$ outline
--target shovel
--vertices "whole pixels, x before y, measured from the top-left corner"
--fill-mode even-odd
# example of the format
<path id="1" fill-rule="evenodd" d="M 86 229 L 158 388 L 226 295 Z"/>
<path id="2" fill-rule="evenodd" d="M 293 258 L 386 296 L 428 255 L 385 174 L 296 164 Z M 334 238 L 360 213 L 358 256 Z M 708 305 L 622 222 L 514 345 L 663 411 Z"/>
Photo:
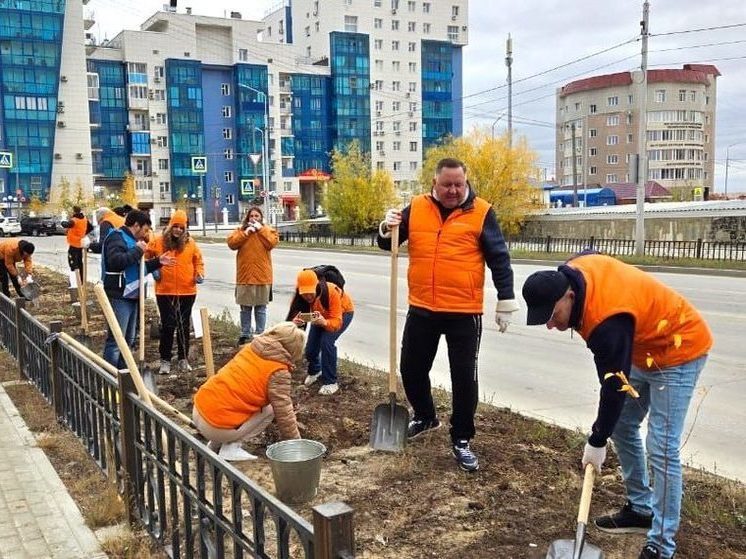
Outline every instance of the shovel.
<path id="1" fill-rule="evenodd" d="M 399 230 L 397 226 L 391 230 L 391 256 L 389 324 L 390 328 L 389 351 L 389 373 L 388 377 L 389 391 L 389 403 L 380 404 L 375 408 L 371 424 L 370 445 L 373 449 L 388 451 L 401 451 L 406 444 L 409 415 L 407 408 L 397 404 L 397 357 L 396 353 L 397 339 L 397 287 L 398 267 L 397 263 Z"/>
<path id="2" fill-rule="evenodd" d="M 594 467 L 590 464 L 586 465 L 577 520 L 576 536 L 574 540 L 557 540 L 553 541 L 546 555 L 546 559 L 603 559 L 604 555 L 600 548 L 585 542 L 586 531 L 594 479 Z"/>
<path id="3" fill-rule="evenodd" d="M 154 394 L 158 394 L 158 386 L 155 378 L 155 374 L 145 361 L 145 292 L 146 288 L 145 281 L 145 261 L 142 257 L 140 261 L 139 292 L 139 342 L 138 355 L 139 369 L 141 373 L 143 382 L 149 391 Z"/>
<path id="4" fill-rule="evenodd" d="M 200 316 L 202 325 L 203 345 L 204 356 L 206 371 L 206 376 L 208 379 L 214 375 L 215 371 L 211 335 L 209 320 L 209 316 L 207 307 L 200 307 Z"/>

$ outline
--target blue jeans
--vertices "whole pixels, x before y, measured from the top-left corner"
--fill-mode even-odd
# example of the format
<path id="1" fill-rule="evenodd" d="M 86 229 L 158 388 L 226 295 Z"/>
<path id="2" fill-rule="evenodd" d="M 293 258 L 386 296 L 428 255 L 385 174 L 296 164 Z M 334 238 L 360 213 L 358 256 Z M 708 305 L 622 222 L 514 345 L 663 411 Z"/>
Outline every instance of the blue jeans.
<path id="1" fill-rule="evenodd" d="M 341 328 L 338 331 L 332 332 L 327 331 L 322 327 L 311 325 L 309 331 L 305 351 L 305 357 L 308 362 L 308 375 L 314 375 L 322 372 L 321 380 L 323 385 L 333 384 L 337 383 L 337 352 L 336 341 L 348 327 L 352 320 L 354 312 L 343 313 L 343 320 Z"/>
<path id="2" fill-rule="evenodd" d="M 240 305 L 241 337 L 249 337 L 255 334 L 261 334 L 264 330 L 266 326 L 267 310 L 267 305 L 248 306 Z M 251 328 L 252 316 L 252 309 L 253 309 L 256 328 L 253 332 Z"/>
<path id="3" fill-rule="evenodd" d="M 679 526 L 682 494 L 682 471 L 680 459 L 680 445 L 687 411 L 699 376 L 706 362 L 707 355 L 682 364 L 654 372 L 645 372 L 633 366 L 630 373 L 629 381 L 641 395 L 639 399 L 627 398 L 612 438 L 621 466 L 628 498 L 634 510 L 641 514 L 653 514 L 653 523 L 646 540 L 661 549 L 663 557 L 671 557 L 677 548 L 674 539 Z M 640 433 L 640 424 L 648 414 L 648 431 L 644 449 Z M 651 489 L 647 461 L 652 471 L 653 486 Z"/>
<path id="4" fill-rule="evenodd" d="M 115 316 L 127 343 L 130 348 L 134 347 L 137 331 L 139 312 L 139 299 L 111 298 L 110 302 L 114 312 Z M 111 330 L 109 329 L 104 348 L 103 358 L 109 363 L 120 369 L 126 368 L 126 365 L 122 357 Z"/>

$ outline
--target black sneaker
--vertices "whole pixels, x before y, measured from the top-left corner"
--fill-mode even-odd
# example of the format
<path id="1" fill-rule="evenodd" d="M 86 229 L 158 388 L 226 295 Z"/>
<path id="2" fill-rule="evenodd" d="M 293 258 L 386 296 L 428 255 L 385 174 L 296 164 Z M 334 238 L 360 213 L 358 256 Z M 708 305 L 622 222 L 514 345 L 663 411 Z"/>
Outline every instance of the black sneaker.
<path id="1" fill-rule="evenodd" d="M 638 559 L 673 559 L 664 557 L 659 549 L 655 545 L 648 543 L 643 548 L 640 554 Z"/>
<path id="2" fill-rule="evenodd" d="M 460 468 L 465 471 L 472 472 L 479 470 L 479 465 L 477 457 L 474 452 L 470 449 L 469 440 L 458 440 L 453 445 L 453 454 Z"/>
<path id="3" fill-rule="evenodd" d="M 620 511 L 609 515 L 599 517 L 594 520 L 595 526 L 600 530 L 605 532 L 618 534 L 625 533 L 647 533 L 650 529 L 652 525 L 652 515 L 646 515 L 640 514 L 634 511 L 629 500 Z"/>
<path id="4" fill-rule="evenodd" d="M 238 344 L 237 344 L 239 347 L 243 345 L 244 345 L 250 341 L 250 337 L 246 336 L 240 336 L 238 340 Z"/>
<path id="5" fill-rule="evenodd" d="M 409 439 L 413 439 L 428 431 L 438 429 L 441 425 L 440 421 L 436 418 L 431 420 L 424 420 L 414 419 L 409 422 L 408 427 L 407 435 Z"/>

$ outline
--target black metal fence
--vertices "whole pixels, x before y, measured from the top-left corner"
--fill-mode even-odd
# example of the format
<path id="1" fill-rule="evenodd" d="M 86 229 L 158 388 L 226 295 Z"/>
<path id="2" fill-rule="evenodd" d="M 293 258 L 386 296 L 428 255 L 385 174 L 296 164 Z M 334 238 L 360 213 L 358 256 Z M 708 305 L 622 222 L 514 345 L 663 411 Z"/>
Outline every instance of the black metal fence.
<path id="1" fill-rule="evenodd" d="M 546 253 L 571 254 L 591 249 L 614 256 L 634 256 L 636 243 L 634 239 L 582 238 L 563 238 L 547 236 L 545 237 L 519 238 L 507 239 L 509 250 Z M 688 241 L 645 240 L 644 255 L 666 259 L 679 259 L 683 258 L 724 261 L 746 261 L 746 242 L 708 241 L 700 239 Z M 356 236 L 341 236 L 330 234 L 294 232 L 281 232 L 280 241 L 291 243 L 339 246 L 358 246 L 363 247 L 376 246 L 376 234 Z"/>
<path id="2" fill-rule="evenodd" d="M 256 557 L 265 559 L 298 557 L 325 559 L 353 557 L 352 509 L 340 502 L 313 508 L 313 525 L 215 454 L 193 435 L 139 398 L 129 372 L 119 371 L 117 378 L 86 357 L 77 345 L 60 336 L 61 323 L 53 322 L 48 328 L 26 310 L 23 299 L 13 301 L 0 294 L 0 343 L 18 362 L 20 374 L 35 385 L 55 410 L 58 420 L 73 431 L 99 466 L 115 484 L 127 503 L 130 523 L 144 528 L 174 558 Z"/>

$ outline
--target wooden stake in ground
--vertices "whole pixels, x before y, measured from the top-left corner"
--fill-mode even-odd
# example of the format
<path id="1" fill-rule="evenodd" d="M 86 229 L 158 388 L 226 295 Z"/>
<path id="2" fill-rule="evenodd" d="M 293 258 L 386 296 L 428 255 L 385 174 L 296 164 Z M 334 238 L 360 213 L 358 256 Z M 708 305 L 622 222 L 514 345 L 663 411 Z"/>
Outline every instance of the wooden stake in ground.
<path id="1" fill-rule="evenodd" d="M 200 307 L 200 315 L 203 333 L 203 348 L 207 379 L 208 378 L 212 377 L 215 373 L 211 335 L 208 310 L 206 307 Z"/>

